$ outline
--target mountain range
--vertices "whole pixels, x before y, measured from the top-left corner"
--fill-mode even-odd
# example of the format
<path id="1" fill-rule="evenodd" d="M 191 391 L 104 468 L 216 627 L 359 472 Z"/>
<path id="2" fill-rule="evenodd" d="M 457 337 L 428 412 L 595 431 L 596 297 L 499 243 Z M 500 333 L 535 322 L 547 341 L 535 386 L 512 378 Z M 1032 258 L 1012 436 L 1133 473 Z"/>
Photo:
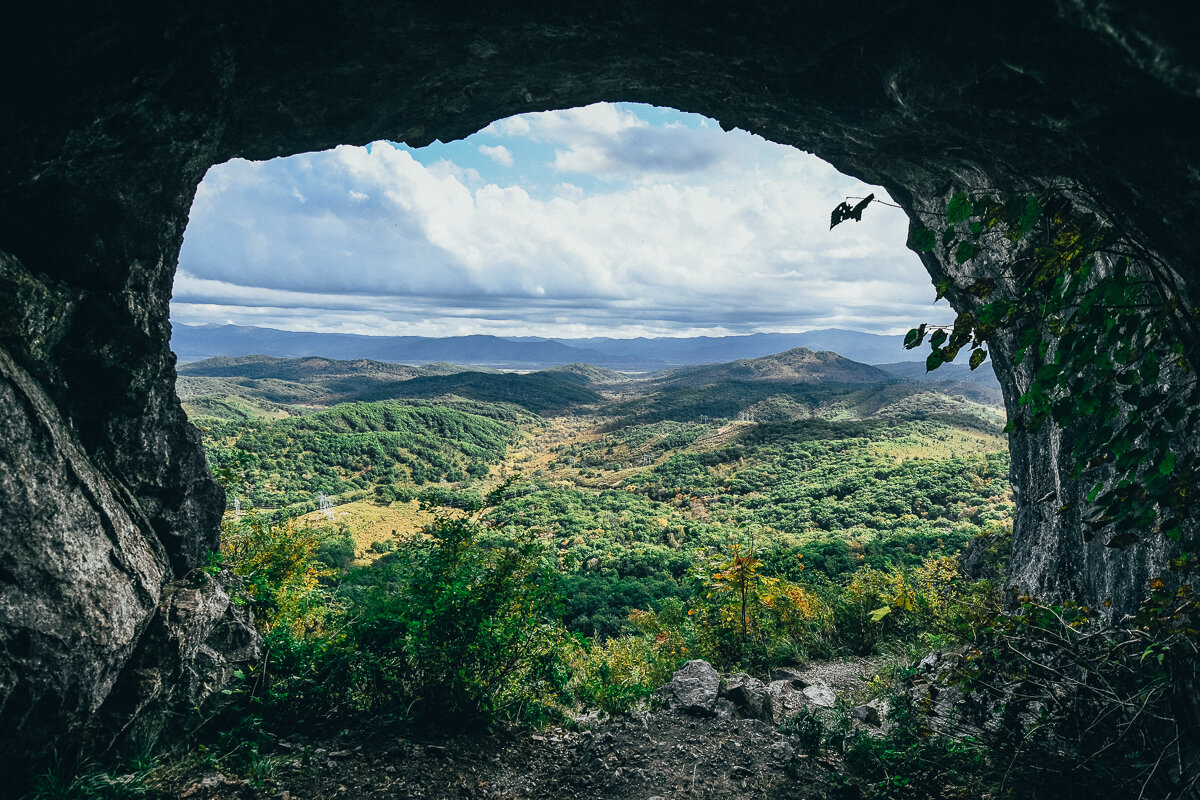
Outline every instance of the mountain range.
<path id="1" fill-rule="evenodd" d="M 283 358 L 316 356 L 350 361 L 362 359 L 416 365 L 445 362 L 509 369 L 538 369 L 577 362 L 627 372 L 653 372 L 669 368 L 764 357 L 800 347 L 816 351 L 833 351 L 850 360 L 871 364 L 911 361 L 924 362 L 925 352 L 904 350 L 903 337 L 837 329 L 816 330 L 800 333 L 763 333 L 717 337 L 581 338 L 502 337 L 487 335 L 443 337 L 394 336 L 298 332 L 248 326 L 208 324 L 197 326 L 174 323 L 171 344 L 181 363 L 223 356 L 265 355 Z"/>
<path id="2" fill-rule="evenodd" d="M 417 367 L 360 359 L 351 361 L 314 357 L 284 359 L 268 356 L 218 357 L 178 366 L 177 392 L 191 415 L 234 417 L 295 413 L 300 410 L 346 402 L 453 396 L 486 402 L 514 403 L 536 413 L 556 412 L 620 398 L 627 402 L 620 414 L 692 416 L 746 408 L 767 399 L 809 411 L 817 405 L 848 394 L 862 395 L 855 403 L 861 405 L 867 397 L 887 398 L 887 402 L 930 390 L 992 406 L 1000 405 L 999 390 L 949 373 L 944 381 L 926 383 L 927 389 L 908 376 L 851 360 L 834 353 L 798 347 L 770 356 L 669 369 L 638 377 L 587 364 L 568 364 L 530 372 L 506 372 L 438 363 Z"/>

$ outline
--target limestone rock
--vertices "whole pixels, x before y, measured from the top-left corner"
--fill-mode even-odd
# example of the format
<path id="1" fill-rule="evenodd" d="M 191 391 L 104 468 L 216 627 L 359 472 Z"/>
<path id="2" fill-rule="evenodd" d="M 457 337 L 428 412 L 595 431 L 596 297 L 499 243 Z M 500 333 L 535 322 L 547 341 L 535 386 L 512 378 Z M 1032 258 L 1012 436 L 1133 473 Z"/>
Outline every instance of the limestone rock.
<path id="1" fill-rule="evenodd" d="M 880 727 L 882 723 L 882 719 L 878 708 L 870 704 L 865 704 L 856 706 L 850 709 L 850 716 L 854 719 L 858 721 L 874 727 Z"/>
<path id="2" fill-rule="evenodd" d="M 767 688 L 770 710 L 770 720 L 774 725 L 779 725 L 805 708 L 807 704 L 807 699 L 803 693 L 801 682 L 792 680 L 776 680 L 768 684 Z"/>
<path id="3" fill-rule="evenodd" d="M 814 705 L 825 708 L 832 708 L 836 703 L 836 695 L 830 687 L 824 682 L 815 682 L 801 689 L 803 695 Z"/>
<path id="4" fill-rule="evenodd" d="M 723 681 L 722 696 L 730 701 L 743 717 L 771 722 L 771 710 L 770 699 L 765 685 L 759 680 L 744 673 L 736 673 L 724 676 Z"/>
<path id="5" fill-rule="evenodd" d="M 231 602 L 225 588 L 236 578 L 226 572 L 214 577 L 196 570 L 186 579 L 167 585 L 155 615 L 135 654 L 91 725 L 103 749 L 134 733 L 134 741 L 153 741 L 174 718 L 171 709 L 201 707 L 228 682 L 237 666 L 260 658 L 260 640 L 250 621 Z"/>
<path id="6" fill-rule="evenodd" d="M 693 660 L 685 663 L 673 676 L 671 681 L 661 689 L 670 708 L 688 713 L 704 715 L 713 715 L 720 688 L 720 676 L 708 662 L 701 660 Z"/>
<path id="7" fill-rule="evenodd" d="M 805 684 L 803 671 L 795 668 L 776 668 L 771 671 L 770 676 L 770 681 L 785 680 L 792 681 L 795 686 L 797 681 L 801 685 Z"/>

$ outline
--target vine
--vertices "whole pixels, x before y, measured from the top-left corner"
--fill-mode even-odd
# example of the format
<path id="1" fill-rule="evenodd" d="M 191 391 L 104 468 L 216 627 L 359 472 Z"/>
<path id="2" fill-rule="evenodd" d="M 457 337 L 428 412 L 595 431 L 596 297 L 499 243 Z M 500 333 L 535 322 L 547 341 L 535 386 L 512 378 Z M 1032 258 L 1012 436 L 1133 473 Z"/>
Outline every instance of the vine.
<path id="1" fill-rule="evenodd" d="M 1064 432 L 1073 464 L 1073 477 L 1092 483 L 1081 510 L 1085 541 L 1107 529 L 1109 548 L 1125 548 L 1156 532 L 1181 545 L 1174 569 L 1196 567 L 1195 543 L 1184 541 L 1184 530 L 1200 485 L 1200 469 L 1194 443 L 1200 417 L 1200 383 L 1197 378 L 1200 309 L 1188 300 L 1174 273 L 1155 256 L 1112 225 L 1055 193 L 1013 197 L 1005 203 L 985 194 L 972 197 L 961 191 L 952 194 L 943 211 L 924 213 L 927 224 L 913 227 L 908 245 L 918 253 L 937 252 L 943 263 L 960 265 L 963 275 L 936 282 L 937 297 L 956 294 L 977 298 L 974 310 L 961 312 L 950 326 L 923 324 L 909 331 L 903 344 L 910 350 L 928 342 L 927 370 L 934 370 L 969 350 L 968 366 L 974 371 L 988 359 L 988 343 L 999 330 L 1015 334 L 1017 366 L 1032 360 L 1031 378 L 1007 429 L 1036 430 L 1050 422 Z M 870 198 L 849 209 L 838 206 L 830 223 L 859 218 Z M 1073 511 L 1069 502 L 1058 513 Z"/>

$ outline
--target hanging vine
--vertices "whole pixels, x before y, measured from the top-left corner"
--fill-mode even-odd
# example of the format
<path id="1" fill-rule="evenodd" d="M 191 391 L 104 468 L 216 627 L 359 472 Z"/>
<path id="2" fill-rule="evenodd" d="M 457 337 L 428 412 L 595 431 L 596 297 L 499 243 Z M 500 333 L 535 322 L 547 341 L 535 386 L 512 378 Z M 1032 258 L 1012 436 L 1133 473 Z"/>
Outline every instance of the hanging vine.
<path id="1" fill-rule="evenodd" d="M 910 350 L 928 342 L 927 371 L 952 362 L 965 350 L 972 371 L 987 361 L 989 340 L 1000 330 L 1016 335 L 1015 363 L 1032 362 L 1032 376 L 1008 429 L 1036 430 L 1052 422 L 1068 436 L 1075 478 L 1091 483 L 1081 515 L 1087 540 L 1106 530 L 1108 547 L 1124 548 L 1158 533 L 1182 545 L 1171 566 L 1181 570 L 1197 566 L 1196 543 L 1184 541 L 1185 524 L 1200 493 L 1200 469 L 1194 444 L 1200 418 L 1200 385 L 1197 381 L 1200 309 L 1188 300 L 1171 270 L 1118 229 L 1054 193 L 1016 197 L 1003 202 L 990 196 L 955 192 L 941 212 L 924 215 L 928 224 L 913 228 L 908 245 L 918 252 L 936 252 L 944 264 L 959 264 L 962 275 L 937 282 L 938 298 L 957 291 L 979 299 L 974 310 L 961 312 L 950 326 L 923 324 L 909 331 L 903 344 Z M 860 218 L 866 200 L 848 213 L 835 211 L 831 223 Z"/>

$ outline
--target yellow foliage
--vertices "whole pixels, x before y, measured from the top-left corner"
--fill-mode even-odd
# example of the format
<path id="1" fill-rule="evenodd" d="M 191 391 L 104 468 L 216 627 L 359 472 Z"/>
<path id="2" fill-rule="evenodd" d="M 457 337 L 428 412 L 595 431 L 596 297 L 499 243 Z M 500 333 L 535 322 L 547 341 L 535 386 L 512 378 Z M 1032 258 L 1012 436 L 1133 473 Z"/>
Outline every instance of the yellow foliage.
<path id="1" fill-rule="evenodd" d="M 242 591 L 255 611 L 256 621 L 265 631 L 284 623 L 297 635 L 310 635 L 318 631 L 329 611 L 328 598 L 320 588 L 320 579 L 331 574 L 330 570 L 316 558 L 323 535 L 318 529 L 298 528 L 290 521 L 281 525 L 273 525 L 260 517 L 246 521 L 229 522 L 223 527 L 222 554 L 243 582 Z"/>

